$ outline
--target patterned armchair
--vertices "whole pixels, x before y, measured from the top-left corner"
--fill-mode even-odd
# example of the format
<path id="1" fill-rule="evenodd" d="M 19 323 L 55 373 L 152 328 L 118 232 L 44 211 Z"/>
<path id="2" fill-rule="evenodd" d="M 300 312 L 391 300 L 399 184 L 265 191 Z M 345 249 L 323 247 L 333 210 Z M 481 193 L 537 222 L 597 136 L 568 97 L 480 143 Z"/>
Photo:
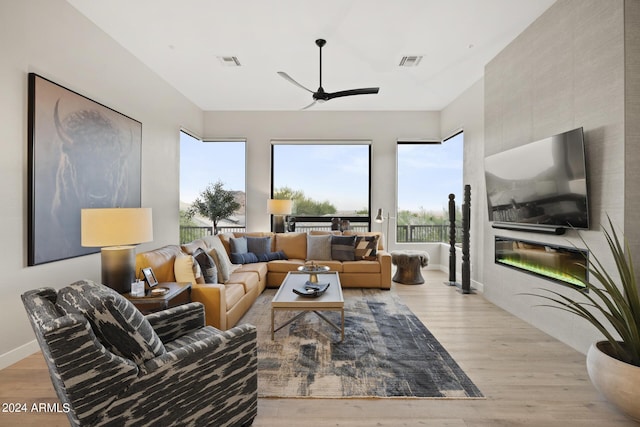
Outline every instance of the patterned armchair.
<path id="1" fill-rule="evenodd" d="M 200 303 L 192 303 L 144 316 L 126 299 L 108 287 L 88 281 L 79 281 L 58 291 L 51 288 L 35 289 L 22 295 L 23 302 L 47 363 L 54 387 L 72 426 L 149 426 L 153 425 L 226 426 L 249 426 L 257 414 L 257 365 L 256 328 L 251 325 L 242 325 L 223 332 L 205 324 L 204 309 Z"/>

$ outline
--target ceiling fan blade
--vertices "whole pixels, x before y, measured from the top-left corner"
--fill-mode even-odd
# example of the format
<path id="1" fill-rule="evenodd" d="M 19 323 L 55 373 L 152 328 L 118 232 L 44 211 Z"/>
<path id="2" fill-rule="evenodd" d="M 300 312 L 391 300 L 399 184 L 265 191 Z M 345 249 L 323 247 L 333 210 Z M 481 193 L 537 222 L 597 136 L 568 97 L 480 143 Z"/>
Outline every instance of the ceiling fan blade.
<path id="1" fill-rule="evenodd" d="M 340 97 L 356 95 L 375 94 L 379 93 L 379 88 L 361 88 L 359 89 L 354 89 L 335 92 L 331 93 L 327 93 L 327 100 Z"/>
<path id="2" fill-rule="evenodd" d="M 305 87 L 296 81 L 292 78 L 286 73 L 281 71 L 278 71 L 277 74 L 284 78 L 284 79 L 297 86 L 313 94 L 314 92 L 311 90 Z"/>
<path id="3" fill-rule="evenodd" d="M 301 109 L 301 110 L 305 110 L 311 107 L 317 103 L 317 100 L 314 100 L 312 103 L 302 108 Z"/>

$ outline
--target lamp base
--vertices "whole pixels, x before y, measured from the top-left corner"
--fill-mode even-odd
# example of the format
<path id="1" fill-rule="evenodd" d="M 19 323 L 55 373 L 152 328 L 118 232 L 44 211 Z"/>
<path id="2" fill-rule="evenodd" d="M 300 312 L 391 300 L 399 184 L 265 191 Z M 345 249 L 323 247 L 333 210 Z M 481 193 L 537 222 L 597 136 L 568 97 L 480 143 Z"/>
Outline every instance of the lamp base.
<path id="1" fill-rule="evenodd" d="M 116 246 L 112 247 L 106 247 L 101 249 L 102 283 L 107 286 L 122 294 L 130 292 L 132 283 L 135 279 L 135 246 Z"/>
<path id="2" fill-rule="evenodd" d="M 284 215 L 273 215 L 273 223 L 272 228 L 275 233 L 283 233 L 286 231 L 285 228 L 285 219 Z"/>

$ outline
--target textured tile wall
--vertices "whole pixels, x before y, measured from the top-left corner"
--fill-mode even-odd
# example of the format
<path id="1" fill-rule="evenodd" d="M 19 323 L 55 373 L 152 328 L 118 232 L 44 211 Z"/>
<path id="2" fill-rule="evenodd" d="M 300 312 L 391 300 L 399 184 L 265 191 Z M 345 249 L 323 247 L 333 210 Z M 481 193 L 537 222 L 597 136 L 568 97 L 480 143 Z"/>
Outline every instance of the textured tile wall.
<path id="1" fill-rule="evenodd" d="M 592 230 L 579 233 L 597 253 L 607 249 L 598 227 L 607 214 L 622 227 L 625 220 L 625 97 L 624 0 L 559 0 L 485 67 L 485 156 L 578 127 L 584 127 L 589 177 Z M 484 292 L 486 297 L 504 308 L 581 351 L 585 351 L 597 335 L 587 324 L 560 311 L 534 307 L 538 301 L 517 294 L 543 287 L 565 292 L 563 287 L 494 264 L 493 235 L 508 235 L 557 244 L 583 246 L 578 233 L 571 231 L 564 236 L 556 236 L 495 230 L 486 224 L 484 250 Z M 640 180 L 636 180 L 638 189 L 626 189 L 627 198 L 640 191 Z M 626 175 L 640 174 L 639 168 L 635 166 Z M 634 204 L 640 208 L 640 200 L 634 199 Z"/>

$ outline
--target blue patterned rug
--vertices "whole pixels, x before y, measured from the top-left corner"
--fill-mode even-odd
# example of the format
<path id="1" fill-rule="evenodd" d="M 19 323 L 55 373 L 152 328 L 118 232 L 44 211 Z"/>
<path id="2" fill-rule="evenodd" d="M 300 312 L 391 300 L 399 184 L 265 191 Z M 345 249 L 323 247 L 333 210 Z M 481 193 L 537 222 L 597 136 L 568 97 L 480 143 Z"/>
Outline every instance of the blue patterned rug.
<path id="1" fill-rule="evenodd" d="M 340 343 L 340 334 L 311 311 L 276 333 L 272 342 L 270 332 L 271 316 L 270 303 L 275 293 L 275 289 L 266 289 L 239 323 L 252 323 L 258 327 L 258 389 L 260 397 L 359 398 L 483 398 L 482 394 L 455 361 L 415 315 L 390 291 L 359 289 L 344 289 L 345 307 L 345 339 Z M 277 311 L 276 326 L 298 313 Z M 336 324 L 340 324 L 340 312 L 322 312 Z"/>

